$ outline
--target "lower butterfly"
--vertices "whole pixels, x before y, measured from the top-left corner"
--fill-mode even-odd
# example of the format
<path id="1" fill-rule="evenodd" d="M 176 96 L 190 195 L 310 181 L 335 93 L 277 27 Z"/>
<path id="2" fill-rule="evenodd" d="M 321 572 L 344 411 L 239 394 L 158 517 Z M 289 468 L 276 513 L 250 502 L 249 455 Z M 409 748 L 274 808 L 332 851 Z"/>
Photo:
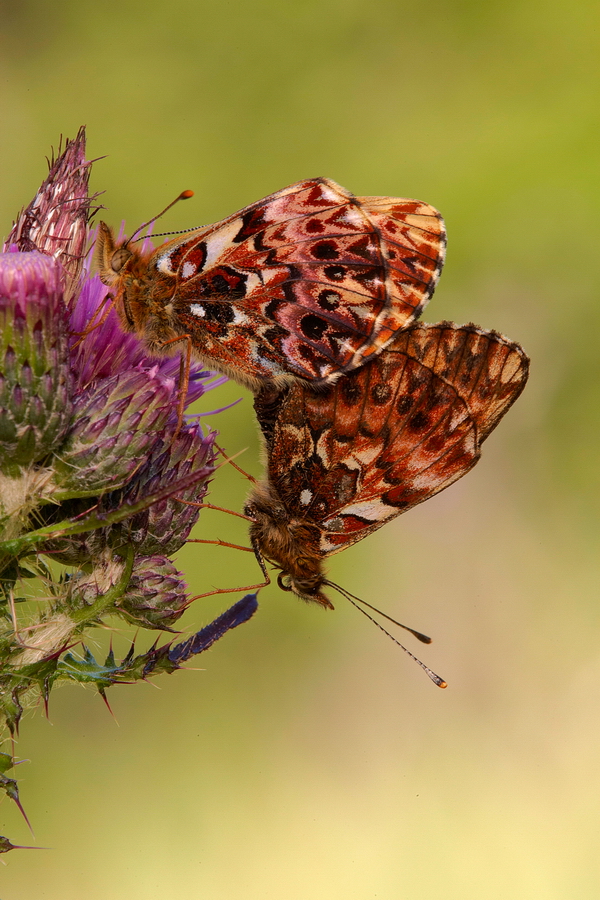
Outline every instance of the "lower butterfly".
<path id="1" fill-rule="evenodd" d="M 192 353 L 211 369 L 219 370 L 256 391 L 266 384 L 283 385 L 299 377 L 315 385 L 329 383 L 364 363 L 393 340 L 396 333 L 418 318 L 434 289 L 443 264 L 446 232 L 439 212 L 421 201 L 386 197 L 356 197 L 329 179 L 317 178 L 296 183 L 273 194 L 218 223 L 192 230 L 145 254 L 129 240 L 118 244 L 110 228 L 101 222 L 96 245 L 96 261 L 102 281 L 114 289 L 116 305 L 125 329 L 137 333 L 152 353 L 181 353 L 188 361 Z"/>
<path id="2" fill-rule="evenodd" d="M 521 347 L 494 331 L 444 322 L 434 325 L 416 324 L 402 332 L 387 349 L 366 365 L 318 392 L 298 382 L 280 391 L 265 387 L 255 399 L 255 408 L 265 443 L 268 477 L 254 487 L 243 512 L 250 523 L 251 544 L 266 581 L 243 589 L 258 589 L 270 583 L 267 562 L 279 569 L 277 581 L 281 588 L 325 608 L 334 608 L 324 589 L 333 588 L 356 606 L 355 600 L 390 620 L 389 616 L 327 579 L 323 561 L 367 536 L 393 518 L 440 492 L 466 474 L 480 459 L 481 446 L 523 390 L 528 377 L 529 361 Z M 447 684 L 400 644 L 439 687 Z M 391 618 L 393 622 L 428 644 L 431 639 Z M 250 550 L 220 540 L 207 542 Z"/>
<path id="3" fill-rule="evenodd" d="M 324 560 L 367 536 L 393 518 L 440 492 L 467 473 L 479 460 L 482 444 L 523 390 L 528 376 L 529 361 L 521 347 L 497 333 L 446 322 L 435 325 L 418 324 L 402 332 L 386 350 L 365 366 L 343 378 L 321 394 L 296 383 L 278 398 L 264 391 L 254 403 L 267 448 L 268 478 L 253 489 L 244 513 L 253 521 L 250 527 L 251 542 L 262 569 L 268 560 L 279 569 L 278 584 L 305 600 L 333 608 L 324 588 L 335 588 L 348 598 L 348 593 L 328 580 L 323 568 Z"/>

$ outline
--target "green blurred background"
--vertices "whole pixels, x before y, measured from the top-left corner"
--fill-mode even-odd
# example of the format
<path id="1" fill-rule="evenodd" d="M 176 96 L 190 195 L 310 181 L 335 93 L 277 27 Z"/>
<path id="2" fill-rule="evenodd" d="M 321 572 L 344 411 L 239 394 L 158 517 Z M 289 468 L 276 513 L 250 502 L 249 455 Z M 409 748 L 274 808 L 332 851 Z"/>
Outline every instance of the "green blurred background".
<path id="1" fill-rule="evenodd" d="M 466 479 L 330 562 L 332 578 L 437 639 L 421 656 L 450 683 L 438 691 L 415 665 L 340 599 L 331 615 L 306 606 L 273 588 L 261 592 L 259 614 L 198 659 L 196 670 L 109 692 L 119 728 L 94 693 L 67 686 L 54 695 L 49 724 L 39 710 L 24 721 L 17 754 L 32 761 L 20 768 L 22 797 L 45 852 L 10 854 L 0 876 L 1 900 L 91 900 L 145 898 L 277 900 L 506 900 L 588 900 L 600 893 L 600 742 L 598 581 L 600 386 L 598 275 L 599 7 L 588 0 L 437 0 L 422 5 L 398 0 L 221 0 L 125 0 L 90 3 L 0 2 L 0 205 L 3 234 L 43 180 L 49 147 L 87 123 L 89 157 L 101 157 L 92 176 L 111 223 L 136 227 L 183 189 L 194 189 L 195 198 L 167 215 L 165 230 L 212 222 L 295 180 L 325 174 L 357 193 L 418 197 L 441 208 L 449 230 L 449 260 L 425 320 L 473 321 L 521 341 L 533 359 L 529 387 L 485 448 L 483 461 Z M 255 581 L 258 569 L 249 554 L 191 544 L 177 556 L 194 592 Z M 205 398 L 206 411 L 245 395 L 240 405 L 209 420 L 249 470 L 259 473 L 258 443 L 248 395 L 231 385 Z M 246 542 L 243 523 L 207 510 L 197 535 Z M 213 501 L 239 510 L 248 488 L 242 477 L 223 471 L 215 482 Z M 234 596 L 199 601 L 184 620 L 187 628 L 200 628 Z M 12 805 L 4 801 L 1 833 L 28 844 L 28 831 Z M 114 641 L 124 651 L 128 634 L 121 628 Z"/>

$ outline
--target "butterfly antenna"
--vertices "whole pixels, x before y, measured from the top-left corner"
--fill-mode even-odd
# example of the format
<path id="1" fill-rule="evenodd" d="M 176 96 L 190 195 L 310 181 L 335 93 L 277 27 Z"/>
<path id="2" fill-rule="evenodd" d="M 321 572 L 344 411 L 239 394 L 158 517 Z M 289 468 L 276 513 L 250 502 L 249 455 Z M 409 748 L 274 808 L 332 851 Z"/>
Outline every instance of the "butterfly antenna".
<path id="1" fill-rule="evenodd" d="M 405 626 L 378 610 L 359 598 L 356 598 L 348 592 L 331 582 L 324 582 L 329 586 L 334 588 L 385 634 L 422 668 L 435 685 L 441 688 L 447 688 L 447 682 L 438 675 L 403 645 L 391 634 L 374 618 L 361 607 L 355 600 L 367 606 L 401 627 L 409 631 L 421 640 L 425 639 L 425 642 L 431 642 L 430 638 Z"/>
<path id="2" fill-rule="evenodd" d="M 139 234 L 142 230 L 160 218 L 179 201 L 191 198 L 194 194 L 194 192 L 190 190 L 185 190 L 174 200 L 170 203 L 158 214 L 137 228 L 135 232 L 129 238 L 124 246 L 126 246 L 134 240 L 135 236 Z"/>
<path id="3" fill-rule="evenodd" d="M 338 585 L 328 581 L 325 583 L 337 590 L 343 596 L 350 601 L 354 600 L 375 612 L 389 621 L 412 634 L 420 641 L 427 644 L 432 643 L 432 638 L 414 629 L 399 622 L 381 610 L 359 597 L 350 593 L 350 592 Z"/>
<path id="4" fill-rule="evenodd" d="M 169 236 L 189 233 L 192 230 L 196 230 L 193 228 L 184 228 L 186 229 L 177 230 L 161 233 L 153 232 L 151 236 L 153 239 L 164 236 Z M 197 227 L 202 227 L 201 225 Z"/>

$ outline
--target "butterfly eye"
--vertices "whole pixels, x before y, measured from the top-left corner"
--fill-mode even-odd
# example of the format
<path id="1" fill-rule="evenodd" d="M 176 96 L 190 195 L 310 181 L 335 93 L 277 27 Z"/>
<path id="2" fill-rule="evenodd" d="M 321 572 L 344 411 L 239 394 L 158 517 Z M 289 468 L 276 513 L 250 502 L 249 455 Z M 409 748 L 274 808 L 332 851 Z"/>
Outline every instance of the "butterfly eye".
<path id="1" fill-rule="evenodd" d="M 271 510 L 271 513 L 274 519 L 286 522 L 289 520 L 289 514 L 283 505 L 278 503 L 274 503 Z"/>
<path id="2" fill-rule="evenodd" d="M 112 254 L 110 266 L 115 273 L 120 273 L 123 268 L 132 255 L 131 251 L 125 247 L 120 247 Z"/>

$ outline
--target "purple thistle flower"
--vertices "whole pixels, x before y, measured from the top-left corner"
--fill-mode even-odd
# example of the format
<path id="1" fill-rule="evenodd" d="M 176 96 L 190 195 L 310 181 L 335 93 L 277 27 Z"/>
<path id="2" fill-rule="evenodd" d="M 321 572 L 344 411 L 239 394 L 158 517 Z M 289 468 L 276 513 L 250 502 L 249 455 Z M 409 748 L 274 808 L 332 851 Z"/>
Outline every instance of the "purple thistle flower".
<path id="1" fill-rule="evenodd" d="M 37 252 L 0 254 L 0 467 L 15 472 L 21 466 L 38 462 L 58 447 L 70 425 L 72 414 L 72 380 L 69 362 L 68 341 L 68 312 L 63 301 L 61 267 L 52 258 Z"/>
<path id="2" fill-rule="evenodd" d="M 168 557 L 184 544 L 200 512 L 196 504 L 204 498 L 214 471 L 214 434 L 190 418 L 178 429 L 180 362 L 178 356 L 152 358 L 134 335 L 123 332 L 105 286 L 89 273 L 88 226 L 94 198 L 87 195 L 91 164 L 85 160 L 85 134 L 83 128 L 56 159 L 35 198 L 19 215 L 0 258 L 0 600 L 16 628 L 0 640 L 0 726 L 17 731 L 25 697 L 32 698 L 37 687 L 45 703 L 55 681 L 63 677 L 96 684 L 101 693 L 108 684 L 105 668 L 89 662 L 87 655 L 78 665 L 65 652 L 79 642 L 84 630 L 115 614 L 146 628 L 169 630 L 190 603 L 183 577 Z M 36 620 L 18 631 L 16 606 L 23 579 L 38 575 L 48 591 Z M 193 361 L 185 391 L 185 407 L 224 381 Z M 57 578 L 41 560 L 44 554 L 75 569 Z M 214 640 L 244 619 L 234 616 L 215 633 Z"/>

